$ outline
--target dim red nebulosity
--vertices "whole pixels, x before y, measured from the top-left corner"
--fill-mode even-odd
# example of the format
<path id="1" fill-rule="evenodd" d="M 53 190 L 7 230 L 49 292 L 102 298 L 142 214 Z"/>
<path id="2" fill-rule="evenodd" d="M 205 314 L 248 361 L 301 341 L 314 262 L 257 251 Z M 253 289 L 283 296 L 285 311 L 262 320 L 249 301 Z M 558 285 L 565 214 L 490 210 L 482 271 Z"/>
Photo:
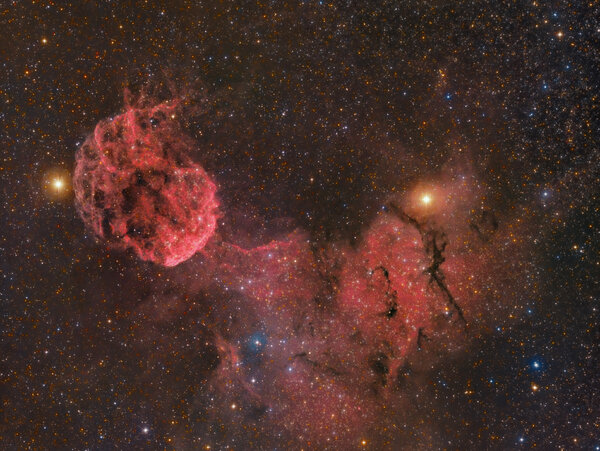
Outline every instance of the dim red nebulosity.
<path id="1" fill-rule="evenodd" d="M 470 340 L 489 329 L 497 313 L 511 308 L 503 298 L 507 278 L 518 280 L 520 275 L 505 271 L 502 262 L 521 255 L 525 247 L 514 238 L 527 234 L 507 218 L 501 225 L 493 213 L 481 207 L 480 198 L 485 195 L 474 177 L 450 174 L 392 198 L 364 228 L 357 242 L 312 240 L 309 234 L 299 229 L 278 240 L 247 249 L 215 238 L 190 265 L 170 273 L 171 280 L 191 297 L 205 298 L 210 306 L 200 321 L 212 333 L 219 358 L 212 377 L 198 394 L 194 407 L 208 397 L 219 416 L 211 420 L 235 429 L 240 422 L 260 429 L 264 424 L 302 444 L 308 443 L 320 449 L 355 449 L 365 444 L 385 449 L 415 409 L 412 393 L 429 384 L 431 372 L 447 357 L 466 351 Z M 156 312 L 168 311 L 178 304 L 168 293 L 155 303 L 166 302 Z M 390 431 L 381 442 L 365 440 L 378 428 Z M 198 414 L 193 406 L 188 415 Z"/>
<path id="2" fill-rule="evenodd" d="M 188 296 L 208 299 L 211 305 L 201 321 L 213 338 L 219 358 L 213 376 L 197 397 L 207 396 L 220 406 L 219 413 L 236 425 L 242 416 L 247 424 L 264 417 L 276 429 L 325 450 L 333 444 L 351 450 L 390 416 L 401 420 L 413 409 L 405 395 L 407 375 L 427 356 L 430 368 L 445 352 L 458 351 L 470 336 L 485 328 L 486 312 L 498 308 L 501 287 L 506 274 L 494 262 L 494 256 L 519 253 L 513 235 L 518 228 L 500 228 L 493 213 L 482 208 L 480 200 L 485 194 L 474 177 L 458 173 L 419 184 L 403 196 L 394 196 L 363 230 L 357 242 L 335 241 L 317 242 L 299 228 L 284 238 L 247 249 L 219 238 L 209 239 L 215 234 L 217 214 L 216 185 L 202 168 L 188 157 L 195 144 L 179 127 L 177 101 L 127 107 L 125 113 L 101 122 L 78 151 L 73 183 L 78 209 L 86 225 L 115 248 L 132 248 L 141 259 L 174 267 L 204 248 L 201 258 L 169 275 Z M 140 311 L 160 322 L 180 308 L 181 296 L 155 294 Z"/>
<path id="3" fill-rule="evenodd" d="M 176 118 L 179 106 L 177 100 L 148 106 L 142 105 L 127 106 L 125 112 L 110 119 L 101 121 L 77 152 L 73 183 L 78 211 L 86 224 L 98 236 L 108 241 L 112 247 L 123 249 L 132 248 L 139 258 L 167 266 L 174 266 L 188 259 L 205 245 L 215 231 L 218 203 L 215 196 L 216 186 L 203 168 L 191 160 L 188 155 L 195 144 L 182 130 Z"/>

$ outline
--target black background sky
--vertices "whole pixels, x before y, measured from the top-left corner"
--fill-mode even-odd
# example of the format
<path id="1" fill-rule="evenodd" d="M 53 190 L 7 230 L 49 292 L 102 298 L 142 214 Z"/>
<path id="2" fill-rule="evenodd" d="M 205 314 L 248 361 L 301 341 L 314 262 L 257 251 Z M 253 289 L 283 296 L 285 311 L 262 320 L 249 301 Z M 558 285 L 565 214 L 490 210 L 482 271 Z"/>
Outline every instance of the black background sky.
<path id="1" fill-rule="evenodd" d="M 122 112 L 124 90 L 151 86 L 158 98 L 193 92 L 199 107 L 183 121 L 188 133 L 198 142 L 198 154 L 190 155 L 216 179 L 221 203 L 221 237 L 247 247 L 261 245 L 300 226 L 315 244 L 343 240 L 353 244 L 390 198 L 418 182 L 443 177 L 449 167 L 465 167 L 487 194 L 480 204 L 499 221 L 527 224 L 517 232 L 525 250 L 499 263 L 506 271 L 526 271 L 532 286 L 513 286 L 507 277 L 504 305 L 511 308 L 488 310 L 490 329 L 473 337 L 465 350 L 434 365 L 403 390 L 414 407 L 405 414 L 394 436 L 374 422 L 366 441 L 384 449 L 600 449 L 599 180 L 600 5 L 596 2 L 493 1 L 485 2 L 408 1 L 180 2 L 74 2 L 23 1 L 3 2 L 0 8 L 0 194 L 1 408 L 0 444 L 3 449 L 201 449 L 311 449 L 310 440 L 283 432 L 258 413 L 232 419 L 227 412 L 204 415 L 213 402 L 205 389 L 220 361 L 208 328 L 193 328 L 210 301 L 191 299 L 194 320 L 180 314 L 150 325 L 137 311 L 157 287 L 170 287 L 170 273 L 136 259 L 132 254 L 110 251 L 83 227 L 68 187 L 57 195 L 47 186 L 49 176 L 72 173 L 75 152 L 98 121 Z M 151 339 L 140 332 L 152 328 Z"/>

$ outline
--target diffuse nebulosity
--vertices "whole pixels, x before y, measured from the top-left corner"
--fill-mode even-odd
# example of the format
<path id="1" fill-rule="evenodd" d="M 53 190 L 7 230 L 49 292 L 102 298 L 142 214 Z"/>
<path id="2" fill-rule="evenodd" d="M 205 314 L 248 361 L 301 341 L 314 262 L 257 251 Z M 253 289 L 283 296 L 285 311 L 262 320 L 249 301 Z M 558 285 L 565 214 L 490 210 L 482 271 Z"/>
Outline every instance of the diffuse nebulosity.
<path id="1" fill-rule="evenodd" d="M 209 397 L 230 420 L 232 429 L 241 416 L 246 423 L 260 424 L 324 447 L 330 440 L 349 447 L 386 417 L 398 419 L 410 408 L 401 394 L 415 354 L 426 348 L 440 350 L 440 356 L 449 349 L 460 349 L 469 335 L 469 323 L 480 316 L 485 296 L 494 298 L 494 284 L 488 280 L 497 269 L 487 262 L 498 227 L 497 220 L 486 210 L 479 219 L 471 217 L 477 191 L 463 179 L 439 181 L 434 194 L 414 192 L 391 199 L 353 245 L 343 241 L 315 242 L 300 229 L 281 239 L 248 250 L 223 240 L 215 233 L 217 213 L 216 186 L 208 174 L 187 155 L 194 145 L 177 124 L 176 101 L 136 107 L 129 105 L 124 113 L 101 123 L 78 151 L 74 182 L 79 211 L 86 224 L 111 245 L 118 248 L 132 248 L 138 257 L 168 267 L 191 260 L 173 272 L 182 292 L 195 298 L 211 299 L 204 334 L 212 335 L 211 345 L 220 358 L 208 383 L 195 394 L 200 400 Z M 166 304 L 179 302 L 156 286 L 152 298 Z M 190 414 L 206 415 L 204 402 L 198 401 L 190 406 Z M 213 428 L 210 420 L 201 427 Z"/>

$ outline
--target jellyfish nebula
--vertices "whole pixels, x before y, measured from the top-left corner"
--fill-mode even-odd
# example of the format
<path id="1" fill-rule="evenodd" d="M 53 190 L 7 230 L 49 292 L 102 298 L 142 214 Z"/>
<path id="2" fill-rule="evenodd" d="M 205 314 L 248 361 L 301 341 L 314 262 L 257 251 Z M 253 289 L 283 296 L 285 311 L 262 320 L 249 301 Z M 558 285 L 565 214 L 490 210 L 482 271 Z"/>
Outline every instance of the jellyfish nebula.
<path id="1" fill-rule="evenodd" d="M 186 260 L 203 247 L 215 232 L 218 202 L 215 196 L 216 186 L 204 169 L 188 157 L 195 143 L 182 129 L 177 119 L 178 103 L 173 101 L 147 106 L 127 106 L 124 113 L 98 123 L 94 131 L 77 151 L 73 182 L 77 209 L 85 224 L 99 237 L 107 241 L 112 248 L 126 249 L 130 248 L 142 259 L 166 266 L 174 266 Z"/>

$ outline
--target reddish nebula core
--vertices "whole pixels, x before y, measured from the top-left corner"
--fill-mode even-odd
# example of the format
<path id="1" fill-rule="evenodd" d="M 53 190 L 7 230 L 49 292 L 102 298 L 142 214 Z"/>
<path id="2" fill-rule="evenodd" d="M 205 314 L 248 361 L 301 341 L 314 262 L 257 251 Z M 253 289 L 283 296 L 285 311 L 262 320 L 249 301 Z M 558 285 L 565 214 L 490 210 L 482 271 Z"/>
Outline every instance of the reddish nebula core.
<path id="1" fill-rule="evenodd" d="M 188 156 L 195 144 L 181 129 L 175 118 L 177 104 L 167 102 L 150 107 L 128 107 L 124 113 L 98 123 L 94 131 L 77 151 L 73 182 L 77 208 L 86 225 L 117 249 L 132 248 L 140 258 L 166 266 L 174 266 L 188 259 L 205 245 L 215 231 L 217 202 L 215 196 L 216 186 L 201 166 L 193 162 Z"/>

